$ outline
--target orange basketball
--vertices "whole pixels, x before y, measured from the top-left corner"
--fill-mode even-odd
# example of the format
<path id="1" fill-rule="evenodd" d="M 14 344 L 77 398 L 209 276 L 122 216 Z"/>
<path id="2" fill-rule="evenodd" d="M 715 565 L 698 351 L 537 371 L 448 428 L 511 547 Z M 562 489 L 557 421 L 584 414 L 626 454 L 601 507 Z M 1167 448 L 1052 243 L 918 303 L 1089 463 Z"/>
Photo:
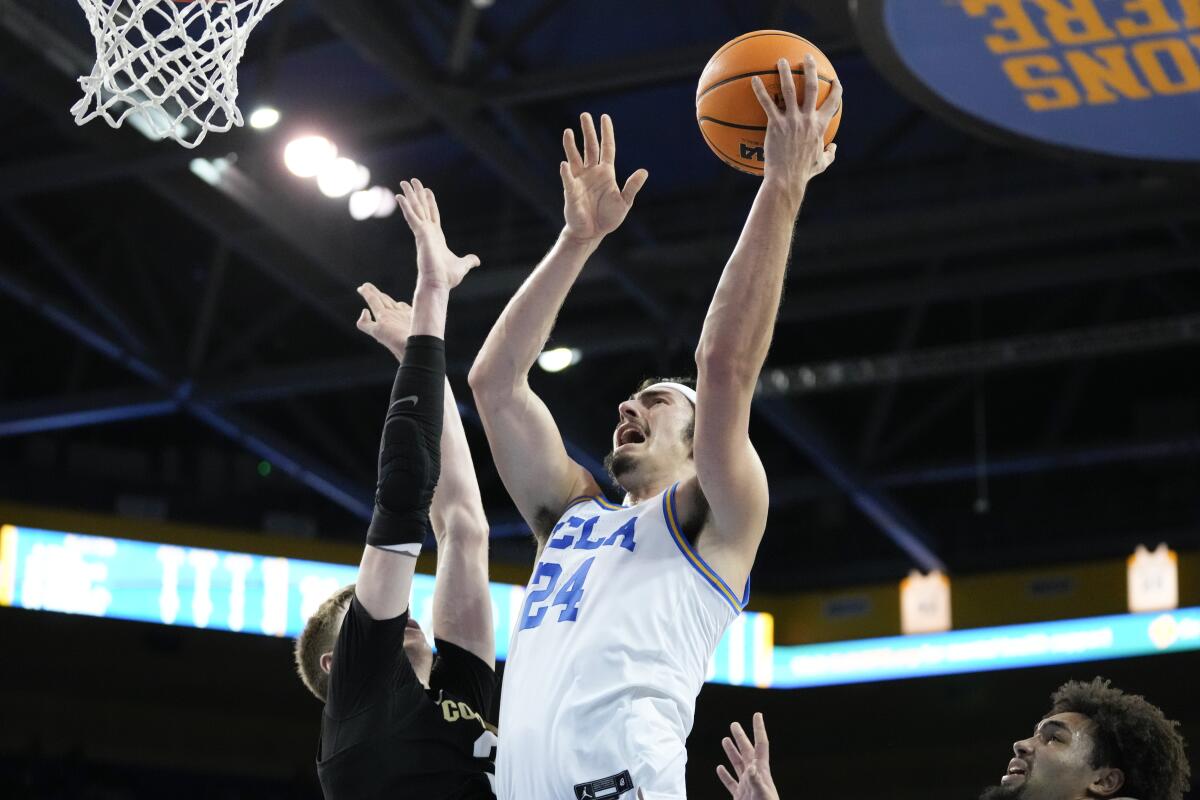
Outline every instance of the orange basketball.
<path id="1" fill-rule="evenodd" d="M 744 34 L 725 44 L 711 58 L 700 76 L 696 98 L 697 119 L 704 140 L 723 161 L 736 169 L 761 176 L 764 170 L 764 143 L 767 118 L 751 86 L 752 76 L 760 76 L 769 92 L 782 109 L 783 101 L 777 63 L 780 58 L 786 58 L 791 66 L 798 99 L 802 100 L 804 93 L 804 55 L 812 53 L 817 65 L 819 85 L 818 107 L 831 91 L 836 74 L 830 61 L 814 44 L 799 36 L 785 31 L 761 30 Z M 840 107 L 831 120 L 825 135 L 826 144 L 833 141 L 843 112 Z"/>

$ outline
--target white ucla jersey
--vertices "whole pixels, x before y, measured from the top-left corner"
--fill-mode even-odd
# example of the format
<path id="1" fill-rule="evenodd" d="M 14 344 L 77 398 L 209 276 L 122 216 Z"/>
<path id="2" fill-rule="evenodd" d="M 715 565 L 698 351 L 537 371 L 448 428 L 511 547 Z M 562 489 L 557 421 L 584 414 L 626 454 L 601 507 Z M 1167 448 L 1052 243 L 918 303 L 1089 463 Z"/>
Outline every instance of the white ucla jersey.
<path id="1" fill-rule="evenodd" d="M 569 505 L 552 531 L 529 581 L 522 609 L 516 618 L 503 678 L 496 771 L 498 800 L 572 800 L 582 798 L 633 800 L 639 788 L 647 800 L 683 800 L 685 796 L 686 739 L 692 726 L 695 704 L 712 655 L 728 625 L 738 616 L 748 597 L 735 594 L 693 549 L 680 530 L 675 500 L 676 485 L 654 498 L 630 507 L 616 506 L 599 497 L 579 498 Z"/>

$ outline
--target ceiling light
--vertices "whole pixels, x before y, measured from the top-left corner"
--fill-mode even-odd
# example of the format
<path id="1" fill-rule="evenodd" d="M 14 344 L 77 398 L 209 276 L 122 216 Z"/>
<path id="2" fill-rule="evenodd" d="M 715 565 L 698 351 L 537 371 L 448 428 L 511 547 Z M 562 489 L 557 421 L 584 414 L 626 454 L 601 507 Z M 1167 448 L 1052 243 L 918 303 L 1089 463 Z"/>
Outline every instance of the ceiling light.
<path id="1" fill-rule="evenodd" d="M 378 203 L 374 215 L 377 218 L 385 218 L 390 216 L 394 213 L 398 206 L 395 193 L 389 188 L 378 186 L 373 189 L 377 194 L 378 198 Z"/>
<path id="2" fill-rule="evenodd" d="M 360 165 L 348 158 L 340 157 L 326 163 L 317 174 L 318 187 L 322 193 L 331 198 L 338 198 L 364 188 L 369 184 L 370 174 L 366 167 Z"/>
<path id="3" fill-rule="evenodd" d="M 280 119 L 280 112 L 272 106 L 260 106 L 252 111 L 248 119 L 250 126 L 256 129 L 263 130 L 268 129 L 276 125 Z"/>
<path id="4" fill-rule="evenodd" d="M 391 190 L 381 186 L 375 186 L 368 189 L 361 190 L 351 193 L 349 200 L 349 212 L 353 219 L 361 221 L 373 217 L 380 218 L 390 216 L 396 208 L 396 200 Z"/>
<path id="5" fill-rule="evenodd" d="M 352 218 L 358 221 L 366 220 L 374 215 L 377 201 L 373 188 L 354 192 L 350 195 L 348 204 L 349 212 Z"/>
<path id="6" fill-rule="evenodd" d="M 559 372 L 577 363 L 580 359 L 581 353 L 578 349 L 561 347 L 543 351 L 538 357 L 537 363 L 545 372 Z"/>
<path id="7" fill-rule="evenodd" d="M 236 159 L 231 153 L 229 156 L 214 159 L 194 158 L 189 163 L 189 170 L 207 183 L 214 186 L 220 183 L 222 175 L 227 171 Z"/>
<path id="8" fill-rule="evenodd" d="M 335 160 L 337 155 L 337 146 L 324 137 L 315 135 L 297 138 L 288 143 L 284 151 L 284 162 L 288 169 L 299 177 L 308 178 L 316 176 L 327 165 Z"/>

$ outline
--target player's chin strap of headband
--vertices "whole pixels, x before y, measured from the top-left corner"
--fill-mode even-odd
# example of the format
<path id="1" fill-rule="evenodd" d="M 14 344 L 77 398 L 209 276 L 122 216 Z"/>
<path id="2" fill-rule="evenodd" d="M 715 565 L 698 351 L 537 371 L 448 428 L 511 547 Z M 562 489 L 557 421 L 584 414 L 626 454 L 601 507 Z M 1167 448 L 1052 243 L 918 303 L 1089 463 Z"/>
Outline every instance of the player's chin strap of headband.
<path id="1" fill-rule="evenodd" d="M 674 382 L 661 382 L 652 385 L 643 390 L 644 391 L 667 389 L 672 389 L 684 395 L 691 403 L 695 407 L 697 403 L 697 395 L 695 390 L 685 385 Z"/>

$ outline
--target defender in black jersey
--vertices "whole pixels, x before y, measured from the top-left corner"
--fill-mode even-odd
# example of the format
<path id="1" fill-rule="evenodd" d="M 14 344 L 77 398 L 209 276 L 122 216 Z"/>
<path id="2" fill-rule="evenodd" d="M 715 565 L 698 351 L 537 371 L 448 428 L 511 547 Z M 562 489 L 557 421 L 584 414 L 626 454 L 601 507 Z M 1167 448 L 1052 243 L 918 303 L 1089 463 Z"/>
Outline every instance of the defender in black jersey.
<path id="1" fill-rule="evenodd" d="M 482 716 L 490 711 L 496 689 L 495 670 L 477 656 L 446 640 L 436 639 L 437 653 L 426 689 L 416 675 L 403 650 L 408 614 L 389 620 L 374 621 L 353 597 L 333 654 L 334 671 L 323 719 L 318 771 L 326 800 L 406 797 L 454 800 L 492 800 L 490 779 L 496 741 L 495 728 Z"/>
<path id="2" fill-rule="evenodd" d="M 361 800 L 410 797 L 426 800 L 491 800 L 496 736 L 489 719 L 496 690 L 492 621 L 487 572 L 487 524 L 457 406 L 445 378 L 444 331 L 448 293 L 479 262 L 475 256 L 455 257 L 446 244 L 434 195 L 416 180 L 404 183 L 398 201 L 417 242 L 418 279 L 411 309 L 366 283 L 359 290 L 370 310 L 361 314 L 357 327 L 386 346 L 400 359 L 381 442 L 375 505 L 356 583 L 331 596 L 310 619 L 295 648 L 301 679 L 325 705 L 316 764 L 326 800 Z M 434 655 L 420 627 L 409 618 L 408 605 L 416 559 L 429 523 L 438 542 L 437 588 L 433 604 Z"/>

